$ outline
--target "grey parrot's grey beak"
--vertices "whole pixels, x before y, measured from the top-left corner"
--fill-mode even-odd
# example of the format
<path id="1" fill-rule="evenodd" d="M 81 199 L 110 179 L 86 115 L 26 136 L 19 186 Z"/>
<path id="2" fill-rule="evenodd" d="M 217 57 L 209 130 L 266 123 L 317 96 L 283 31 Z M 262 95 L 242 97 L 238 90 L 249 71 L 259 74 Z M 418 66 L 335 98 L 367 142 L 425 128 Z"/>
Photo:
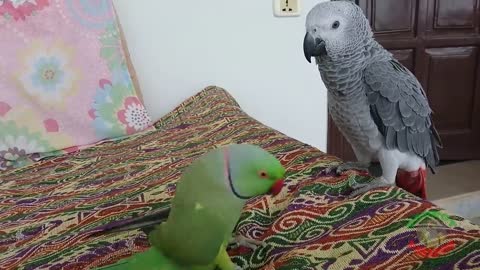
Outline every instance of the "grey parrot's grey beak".
<path id="1" fill-rule="evenodd" d="M 304 50 L 304 54 L 308 62 L 311 63 L 311 57 L 316 57 L 324 55 L 327 53 L 325 44 L 324 40 L 323 40 L 319 38 L 314 38 L 311 34 L 307 32 L 304 38 L 303 48 Z"/>

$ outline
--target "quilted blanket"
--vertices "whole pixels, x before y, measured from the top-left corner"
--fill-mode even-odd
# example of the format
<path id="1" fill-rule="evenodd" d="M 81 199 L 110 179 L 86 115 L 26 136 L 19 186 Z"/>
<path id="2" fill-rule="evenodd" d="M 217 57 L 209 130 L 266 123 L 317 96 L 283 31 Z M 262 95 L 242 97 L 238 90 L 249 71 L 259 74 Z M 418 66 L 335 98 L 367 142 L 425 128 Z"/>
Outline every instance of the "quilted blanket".
<path id="1" fill-rule="evenodd" d="M 225 90 L 212 86 L 190 98 L 156 123 L 156 130 L 143 132 L 117 141 L 110 141 L 66 155 L 49 158 L 28 166 L 0 173 L 0 269 L 90 269 L 111 264 L 134 253 L 146 250 L 149 246 L 145 233 L 135 231 L 92 237 L 92 231 L 106 223 L 142 215 L 168 205 L 175 192 L 175 184 L 184 168 L 200 155 L 213 148 L 232 143 L 246 143 L 257 144 L 276 155 L 288 171 L 286 185 L 277 197 L 263 196 L 248 201 L 237 227 L 238 232 L 246 237 L 264 241 L 265 245 L 253 250 L 242 248 L 229 251 L 235 263 L 247 269 L 480 269 L 480 228 L 461 217 L 451 215 L 433 205 L 398 188 L 377 189 L 352 199 L 347 198 L 349 182 L 368 182 L 372 178 L 357 171 L 350 171 L 341 176 L 321 174 L 321 170 L 327 166 L 338 164 L 340 160 L 264 125 L 245 113 Z"/>

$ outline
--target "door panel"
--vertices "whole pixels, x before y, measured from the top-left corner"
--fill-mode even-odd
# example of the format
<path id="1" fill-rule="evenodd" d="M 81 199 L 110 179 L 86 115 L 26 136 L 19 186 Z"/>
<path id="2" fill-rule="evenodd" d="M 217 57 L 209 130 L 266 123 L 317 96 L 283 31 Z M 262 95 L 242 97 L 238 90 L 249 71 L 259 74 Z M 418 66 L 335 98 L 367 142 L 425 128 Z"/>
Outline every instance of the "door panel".
<path id="1" fill-rule="evenodd" d="M 455 0 L 455 2 L 448 0 L 436 0 L 435 3 L 435 16 L 434 27 L 435 29 L 450 28 L 456 27 L 457 28 L 473 29 L 475 25 L 474 20 L 475 18 L 476 0 Z"/>
<path id="2" fill-rule="evenodd" d="M 390 38 L 410 38 L 415 36 L 416 24 L 416 16 L 417 0 L 360 0 L 359 4 L 366 13 L 371 25 L 372 29 L 377 37 L 381 37 L 386 35 Z M 389 14 L 389 16 L 383 16 L 383 14 Z"/>
<path id="3" fill-rule="evenodd" d="M 444 143 L 444 149 L 439 150 L 441 157 L 451 157 L 451 159 L 457 159 L 474 158 L 475 155 L 468 154 L 476 148 L 475 144 L 478 142 L 480 137 L 475 138 L 475 126 L 479 124 L 474 122 L 475 104 L 476 93 L 480 93 L 477 83 L 478 65 L 478 47 L 455 47 L 453 48 L 430 48 L 425 51 L 427 80 L 427 94 L 429 98 L 434 115 L 434 121 Z"/>
<path id="4" fill-rule="evenodd" d="M 428 79 L 427 90 L 427 94 L 430 100 L 432 109 L 435 113 L 437 119 L 436 124 L 437 128 L 440 133 L 454 133 L 465 132 L 472 129 L 472 123 L 473 102 L 475 95 L 475 83 L 478 49 L 474 47 L 468 47 L 464 48 L 444 48 L 426 49 Z M 438 80 L 443 77 L 449 80 Z M 457 90 L 462 88 L 462 92 Z"/>
<path id="5" fill-rule="evenodd" d="M 474 35 L 478 33 L 478 0 L 428 0 L 428 8 L 426 16 L 427 23 L 426 28 L 426 35 L 464 35 Z"/>
<path id="6" fill-rule="evenodd" d="M 377 34 L 397 32 L 406 32 L 413 36 L 414 32 L 414 27 L 415 1 L 411 0 L 405 0 L 401 1 L 395 0 L 374 0 L 372 5 L 373 9 L 372 14 L 373 14 L 372 27 Z M 390 12 L 391 16 L 381 16 L 381 14 L 385 14 Z M 405 14 L 409 14 L 409 16 L 405 16 Z M 396 12 L 391 12 L 394 10 Z"/>

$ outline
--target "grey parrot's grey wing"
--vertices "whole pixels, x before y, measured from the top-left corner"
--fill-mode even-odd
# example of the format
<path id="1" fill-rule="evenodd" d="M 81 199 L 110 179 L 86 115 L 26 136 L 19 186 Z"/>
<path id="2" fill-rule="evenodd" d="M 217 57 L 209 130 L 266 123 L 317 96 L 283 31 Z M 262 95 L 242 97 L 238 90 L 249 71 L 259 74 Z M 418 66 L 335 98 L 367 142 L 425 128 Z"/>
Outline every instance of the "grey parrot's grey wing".
<path id="1" fill-rule="evenodd" d="M 370 106 L 370 111 L 373 119 L 382 135 L 384 136 L 387 149 L 397 149 L 402 152 L 410 152 L 415 154 L 424 159 L 428 167 L 434 172 L 435 166 L 438 165 L 439 159 L 437 147 L 442 147 L 441 140 L 432 120 L 432 113 L 425 93 L 421 85 L 413 74 L 395 59 L 390 59 L 386 61 L 375 62 L 371 64 L 365 69 L 364 80 L 367 86 L 366 92 Z"/>
<path id="2" fill-rule="evenodd" d="M 167 220 L 170 212 L 170 207 L 167 207 L 141 217 L 132 218 L 107 224 L 95 230 L 97 231 L 90 236 L 94 237 L 106 234 L 115 233 L 132 230 L 140 229 L 147 234 L 154 229 L 154 226 L 159 224 Z"/>

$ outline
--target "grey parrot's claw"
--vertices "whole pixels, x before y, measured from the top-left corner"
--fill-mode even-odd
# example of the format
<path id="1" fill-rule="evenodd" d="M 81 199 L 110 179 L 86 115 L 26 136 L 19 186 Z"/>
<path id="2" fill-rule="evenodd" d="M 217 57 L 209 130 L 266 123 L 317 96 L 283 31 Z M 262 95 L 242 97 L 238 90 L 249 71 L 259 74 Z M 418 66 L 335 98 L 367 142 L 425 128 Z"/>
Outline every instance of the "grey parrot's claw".
<path id="1" fill-rule="evenodd" d="M 341 165 L 337 167 L 335 171 L 337 175 L 340 175 L 345 172 L 351 169 L 353 169 L 348 166 L 343 166 Z"/>
<path id="2" fill-rule="evenodd" d="M 237 265 L 234 265 L 235 269 L 236 270 L 243 270 L 243 268 Z"/>
<path id="3" fill-rule="evenodd" d="M 350 185 L 350 187 L 354 190 L 358 190 L 363 189 L 374 186 L 375 187 L 376 187 L 376 183 L 373 182 L 377 182 L 374 180 L 368 183 L 358 183 L 356 182 Z"/>
<path id="4" fill-rule="evenodd" d="M 364 171 L 368 172 L 369 166 L 368 164 L 356 163 L 343 163 L 337 167 L 337 173 L 342 173 L 349 170 L 355 170 Z"/>
<path id="5" fill-rule="evenodd" d="M 340 175 L 343 171 L 337 166 L 331 166 L 333 167 L 328 167 L 324 169 L 320 172 L 320 175 L 325 176 L 331 176 Z"/>
<path id="6" fill-rule="evenodd" d="M 340 175 L 345 172 L 349 170 L 355 170 L 364 171 L 368 172 L 369 168 L 369 166 L 365 164 L 354 162 L 347 162 L 341 164 L 337 166 L 328 167 L 322 170 L 321 174 L 324 175 L 330 175 L 333 173 L 337 174 L 335 175 Z"/>
<path id="7" fill-rule="evenodd" d="M 346 197 L 351 198 L 352 198 L 365 193 L 371 190 L 379 188 L 391 187 L 392 185 L 388 183 L 382 178 L 377 178 L 372 181 L 371 182 L 362 184 L 358 183 L 352 184 L 351 186 L 354 190 Z"/>
<path id="8" fill-rule="evenodd" d="M 351 170 L 355 170 L 368 172 L 368 165 L 355 162 L 347 162 L 341 164 L 337 166 L 328 167 L 324 169 L 320 172 L 320 175 L 331 175 L 333 174 L 340 175 L 345 172 Z"/>
<path id="9" fill-rule="evenodd" d="M 242 246 L 247 247 L 253 250 L 260 246 L 264 246 L 266 245 L 265 242 L 253 239 L 250 239 L 245 237 L 241 235 L 237 235 L 231 239 L 229 243 L 230 244 L 235 244 L 239 246 Z"/>
<path id="10" fill-rule="evenodd" d="M 335 167 L 328 167 L 324 169 L 323 169 L 320 174 L 323 175 L 327 175 L 331 174 L 331 172 L 335 170 Z"/>

